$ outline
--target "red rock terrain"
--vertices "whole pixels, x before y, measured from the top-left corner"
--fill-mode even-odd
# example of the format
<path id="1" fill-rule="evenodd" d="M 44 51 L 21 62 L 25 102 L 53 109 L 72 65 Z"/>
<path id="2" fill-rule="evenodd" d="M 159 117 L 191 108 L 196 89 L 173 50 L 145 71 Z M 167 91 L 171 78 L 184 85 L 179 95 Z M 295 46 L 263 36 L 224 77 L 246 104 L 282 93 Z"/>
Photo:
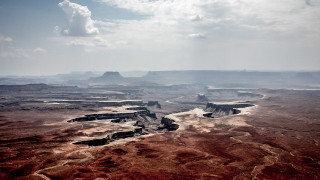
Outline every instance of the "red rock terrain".
<path id="1" fill-rule="evenodd" d="M 265 98 L 251 102 L 256 105 L 249 114 L 243 114 L 228 116 L 220 118 L 209 118 L 199 117 L 192 113 L 180 114 L 178 117 L 183 128 L 173 131 L 154 135 L 137 137 L 116 141 L 108 145 L 93 147 L 71 144 L 74 140 L 82 136 L 82 129 L 90 128 L 88 122 L 85 127 L 80 123 L 66 123 L 68 119 L 86 114 L 90 110 L 84 109 L 71 109 L 63 108 L 59 110 L 46 109 L 28 110 L 7 109 L 1 111 L 0 122 L 0 179 L 140 179 L 320 179 L 320 91 L 261 90 Z"/>

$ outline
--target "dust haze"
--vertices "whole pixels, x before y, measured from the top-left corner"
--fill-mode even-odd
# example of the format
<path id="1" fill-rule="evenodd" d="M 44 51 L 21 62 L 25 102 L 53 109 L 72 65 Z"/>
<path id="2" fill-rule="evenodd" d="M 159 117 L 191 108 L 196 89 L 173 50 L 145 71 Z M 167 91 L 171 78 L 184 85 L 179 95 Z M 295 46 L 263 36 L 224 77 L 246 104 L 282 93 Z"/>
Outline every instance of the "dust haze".
<path id="1" fill-rule="evenodd" d="M 270 72 L 248 71 L 175 71 L 123 72 L 107 71 L 109 72 L 77 72 L 41 77 L 8 77 L 0 79 L 1 104 L 0 109 L 0 144 L 1 162 L 0 175 L 1 179 L 100 179 L 228 179 L 289 179 L 319 179 L 319 140 L 320 72 Z"/>
<path id="2" fill-rule="evenodd" d="M 0 179 L 55 180 L 85 179 L 173 180 L 216 179 L 253 180 L 280 179 L 320 179 L 320 0 L 283 0 L 279 1 L 251 0 L 91 0 L 0 0 Z"/>

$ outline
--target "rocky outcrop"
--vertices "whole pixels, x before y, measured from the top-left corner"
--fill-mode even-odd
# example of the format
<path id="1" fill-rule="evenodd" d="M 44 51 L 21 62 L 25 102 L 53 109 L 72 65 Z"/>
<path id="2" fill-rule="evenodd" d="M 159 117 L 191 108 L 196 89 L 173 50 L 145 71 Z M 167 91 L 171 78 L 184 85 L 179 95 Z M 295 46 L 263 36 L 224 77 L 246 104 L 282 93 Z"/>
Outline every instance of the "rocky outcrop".
<path id="1" fill-rule="evenodd" d="M 112 119 L 111 122 L 114 123 L 119 123 L 126 122 L 126 120 L 124 119 Z"/>
<path id="2" fill-rule="evenodd" d="M 140 106 L 135 106 L 137 107 L 132 107 L 126 108 L 126 110 L 130 110 L 143 111 L 150 111 L 146 108 L 148 107 Z"/>
<path id="3" fill-rule="evenodd" d="M 161 106 L 158 101 L 148 101 L 147 106 L 150 107 L 154 106 L 155 107 L 159 109 L 161 109 Z"/>
<path id="4" fill-rule="evenodd" d="M 95 120 L 112 119 L 118 119 L 133 118 L 137 116 L 137 113 L 133 112 L 134 113 L 129 112 L 131 113 L 112 113 L 96 114 L 92 114 L 86 115 L 83 117 L 75 118 L 68 121 L 69 122 L 74 122 L 91 121 Z"/>
<path id="5" fill-rule="evenodd" d="M 213 116 L 213 113 L 209 112 L 202 115 L 205 117 L 208 117 L 213 118 L 212 114 Z"/>
<path id="6" fill-rule="evenodd" d="M 197 97 L 197 101 L 200 102 L 208 102 L 209 101 L 208 98 L 204 95 L 206 94 L 198 94 Z"/>
<path id="7" fill-rule="evenodd" d="M 133 110 L 137 111 L 136 114 L 139 115 L 144 115 L 154 118 L 156 118 L 156 114 L 151 112 L 149 111 L 151 110 L 146 109 L 148 108 L 143 106 L 140 106 L 136 107 L 130 107 L 125 109 L 128 110 Z"/>
<path id="8" fill-rule="evenodd" d="M 97 104 L 107 106 L 120 106 L 127 105 L 138 106 L 142 106 L 144 105 L 143 101 L 139 100 L 122 100 L 118 101 L 100 101 L 96 102 Z"/>
<path id="9" fill-rule="evenodd" d="M 240 113 L 241 111 L 236 108 L 244 108 L 252 106 L 254 106 L 255 105 L 244 103 L 233 103 L 227 104 L 229 103 L 223 104 L 217 104 L 210 102 L 211 103 L 207 103 L 206 110 L 206 111 L 211 112 L 216 115 L 221 116 L 231 115 Z"/>
<path id="10" fill-rule="evenodd" d="M 161 124 L 165 125 L 164 126 L 164 128 L 168 129 L 168 131 L 173 131 L 178 129 L 179 127 L 179 125 L 174 123 L 175 122 L 174 120 L 167 117 L 162 117 Z"/>
<path id="11" fill-rule="evenodd" d="M 145 126 L 143 122 L 139 120 L 137 122 L 136 120 L 135 126 L 142 127 L 140 128 L 145 128 Z"/>
<path id="12" fill-rule="evenodd" d="M 135 129 L 131 131 L 126 131 L 118 132 L 111 134 L 104 138 L 99 139 L 95 139 L 86 141 L 81 141 L 73 143 L 74 144 L 78 145 L 80 144 L 84 144 L 90 146 L 97 146 L 109 144 L 109 143 L 119 139 L 122 139 L 130 137 L 139 136 L 143 134 L 142 128 L 140 127 Z"/>
<path id="13" fill-rule="evenodd" d="M 224 104 L 217 104 L 210 102 L 209 104 L 208 102 L 206 108 L 230 108 L 228 109 L 233 108 L 243 108 L 253 106 L 252 104 L 242 103 L 226 104 L 228 103 Z"/>
<path id="14" fill-rule="evenodd" d="M 91 78 L 90 77 L 89 82 L 98 83 L 109 84 L 109 85 L 113 84 L 117 84 L 126 83 L 127 82 L 127 78 L 125 78 L 122 76 L 121 76 L 119 72 L 105 72 L 102 76 L 98 77 Z"/>
<path id="15" fill-rule="evenodd" d="M 96 120 L 113 119 L 112 122 L 117 123 L 122 122 L 124 118 L 125 119 L 132 119 L 139 116 L 148 116 L 152 118 L 156 118 L 156 114 L 149 111 L 146 107 L 142 107 L 138 106 L 139 107 L 130 107 L 125 109 L 128 110 L 137 111 L 135 112 L 116 113 L 111 113 L 93 114 L 85 115 L 84 117 L 80 117 L 72 119 L 66 122 L 75 122 L 92 121 Z"/>
<path id="16" fill-rule="evenodd" d="M 136 135 L 141 135 L 142 133 L 142 128 L 137 128 L 132 131 L 117 132 L 113 134 L 112 134 L 110 139 L 114 140 L 118 139 L 122 139 L 135 136 Z"/>
<path id="17" fill-rule="evenodd" d="M 84 144 L 90 146 L 98 146 L 108 144 L 111 142 L 109 138 L 103 138 L 101 139 L 97 139 L 85 141 L 81 141 L 73 143 L 73 144 L 77 145 Z"/>

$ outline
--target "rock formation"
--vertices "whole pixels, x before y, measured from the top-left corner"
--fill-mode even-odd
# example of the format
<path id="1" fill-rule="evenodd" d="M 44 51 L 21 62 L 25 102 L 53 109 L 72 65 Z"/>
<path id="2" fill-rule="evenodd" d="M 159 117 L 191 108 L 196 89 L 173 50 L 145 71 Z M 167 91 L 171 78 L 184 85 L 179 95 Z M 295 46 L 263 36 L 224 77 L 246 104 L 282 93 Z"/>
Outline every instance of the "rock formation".
<path id="1" fill-rule="evenodd" d="M 244 103 L 227 103 L 223 104 L 219 103 L 214 103 L 211 102 L 207 103 L 206 109 L 207 108 L 230 108 L 228 109 L 233 108 L 243 108 L 253 106 L 255 105 Z"/>
<path id="2" fill-rule="evenodd" d="M 94 83 L 99 83 L 111 85 L 112 84 L 119 84 L 126 83 L 127 81 L 127 79 L 122 76 L 121 76 L 119 72 L 105 72 L 102 76 L 98 77 L 92 78 L 89 79 L 89 82 Z"/>
<path id="3" fill-rule="evenodd" d="M 158 101 L 148 101 L 147 105 L 148 107 L 155 106 L 157 108 L 161 109 L 161 106 Z"/>
<path id="4" fill-rule="evenodd" d="M 109 113 L 93 114 L 85 115 L 84 117 L 80 117 L 72 119 L 66 122 L 75 122 L 92 121 L 97 120 L 112 119 L 112 122 L 117 123 L 122 122 L 124 118 L 125 119 L 132 119 L 138 117 L 139 115 L 142 116 L 148 116 L 154 118 L 156 118 L 156 114 L 151 112 L 145 107 L 141 106 L 136 106 L 138 107 L 130 107 L 125 109 L 128 110 L 137 111 L 135 112 L 115 112 Z"/>
<path id="5" fill-rule="evenodd" d="M 197 97 L 197 101 L 200 102 L 208 102 L 209 101 L 208 98 L 204 95 L 206 94 L 198 94 Z"/>
<path id="6" fill-rule="evenodd" d="M 206 111 L 211 112 L 215 115 L 218 116 L 223 116 L 237 114 L 241 112 L 241 111 L 236 108 L 243 108 L 253 106 L 255 105 L 244 103 L 224 103 L 226 104 L 219 103 L 214 104 L 216 103 L 209 102 L 211 103 L 207 103 L 206 110 Z"/>
<path id="7" fill-rule="evenodd" d="M 162 117 L 161 124 L 165 125 L 164 126 L 164 128 L 168 129 L 169 131 L 173 131 L 178 129 L 179 127 L 179 125 L 174 123 L 175 121 L 171 119 L 166 117 Z"/>
<path id="8" fill-rule="evenodd" d="M 211 112 L 210 112 L 203 114 L 204 117 L 208 117 L 213 118 L 212 114 L 213 116 L 213 113 Z"/>
<path id="9" fill-rule="evenodd" d="M 111 134 L 104 138 L 99 139 L 95 139 L 86 141 L 81 141 L 73 143 L 78 145 L 80 144 L 84 144 L 90 146 L 97 146 L 109 144 L 109 143 L 114 141 L 118 139 L 122 139 L 130 137 L 139 136 L 143 134 L 142 129 L 142 128 L 138 127 L 140 128 L 135 128 L 134 130 L 130 131 L 126 131 L 118 132 Z"/>
<path id="10" fill-rule="evenodd" d="M 118 101 L 100 101 L 96 102 L 97 104 L 107 106 L 116 106 L 131 105 L 142 106 L 144 105 L 143 101 L 139 100 L 120 100 Z"/>

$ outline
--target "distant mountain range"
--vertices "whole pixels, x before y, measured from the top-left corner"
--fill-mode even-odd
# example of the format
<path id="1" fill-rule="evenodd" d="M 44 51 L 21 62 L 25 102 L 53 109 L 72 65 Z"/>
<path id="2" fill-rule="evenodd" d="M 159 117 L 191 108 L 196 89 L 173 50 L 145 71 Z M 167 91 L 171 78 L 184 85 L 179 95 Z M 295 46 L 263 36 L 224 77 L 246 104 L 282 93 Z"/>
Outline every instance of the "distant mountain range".
<path id="1" fill-rule="evenodd" d="M 66 74 L 59 74 L 54 76 L 32 77 L 25 78 L 21 77 L 10 77 L 0 78 L 0 84 L 18 84 L 39 83 L 43 83 L 55 85 L 66 85 L 87 86 L 96 86 L 100 87 L 113 85 L 130 86 L 146 86 L 150 85 L 153 86 L 181 84 L 198 84 L 229 88 L 235 87 L 252 88 L 280 88 L 288 87 L 297 88 L 301 87 L 320 88 L 320 72 L 270 72 L 248 71 L 211 71 L 192 70 L 188 71 L 149 71 L 146 75 L 139 77 L 124 77 L 118 72 L 105 72 L 103 75 L 90 72 L 81 72 Z"/>

